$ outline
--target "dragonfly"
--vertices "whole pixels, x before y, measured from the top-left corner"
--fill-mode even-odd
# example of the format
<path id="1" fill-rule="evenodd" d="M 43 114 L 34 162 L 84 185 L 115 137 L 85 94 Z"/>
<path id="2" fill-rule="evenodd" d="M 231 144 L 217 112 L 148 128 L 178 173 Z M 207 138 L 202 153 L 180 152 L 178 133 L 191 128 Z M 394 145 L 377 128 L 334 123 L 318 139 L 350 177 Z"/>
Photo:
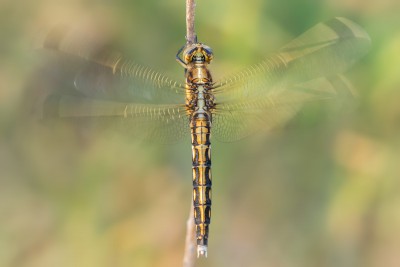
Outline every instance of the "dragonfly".
<path id="1" fill-rule="evenodd" d="M 75 73 L 73 77 L 74 90 L 50 95 L 43 105 L 45 110 L 52 118 L 69 119 L 117 120 L 123 123 L 132 135 L 141 136 L 152 142 L 156 141 L 165 143 L 178 141 L 189 135 L 191 136 L 192 158 L 193 206 L 197 248 L 197 255 L 207 256 L 209 233 L 209 227 L 211 220 L 211 192 L 212 184 L 211 161 L 211 137 L 224 142 L 231 142 L 242 139 L 260 131 L 267 131 L 282 125 L 290 119 L 306 104 L 313 101 L 332 100 L 353 96 L 352 86 L 342 74 L 352 65 L 368 52 L 370 45 L 370 37 L 359 25 L 345 18 L 337 17 L 316 25 L 284 46 L 274 54 L 266 57 L 260 62 L 231 75 L 214 81 L 209 68 L 214 56 L 211 47 L 199 42 L 187 44 L 178 51 L 175 59 L 184 68 L 185 80 L 180 82 L 152 69 L 136 63 L 118 51 L 108 48 L 92 48 L 68 37 L 72 33 L 65 27 L 56 27 L 47 34 L 42 43 L 42 48 L 53 53 L 60 53 L 85 62 L 85 67 Z"/>

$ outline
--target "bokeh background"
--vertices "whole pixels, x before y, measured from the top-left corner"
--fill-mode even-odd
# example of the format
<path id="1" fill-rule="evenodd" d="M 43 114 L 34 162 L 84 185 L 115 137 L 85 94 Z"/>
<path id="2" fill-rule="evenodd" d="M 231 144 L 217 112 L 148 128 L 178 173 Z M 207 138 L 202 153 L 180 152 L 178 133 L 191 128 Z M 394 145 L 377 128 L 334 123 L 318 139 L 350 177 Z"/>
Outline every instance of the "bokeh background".
<path id="1" fill-rule="evenodd" d="M 359 99 L 352 109 L 344 109 L 336 103 L 317 103 L 307 106 L 286 126 L 270 133 L 237 143 L 213 143 L 213 213 L 210 237 L 209 258 L 199 260 L 196 266 L 347 267 L 400 267 L 400 2 L 396 0 L 295 0 L 268 0 L 228 1 L 198 0 L 196 28 L 200 40 L 213 47 L 215 54 L 213 69 L 216 77 L 256 62 L 315 24 L 336 16 L 348 17 L 363 26 L 372 38 L 371 52 L 348 72 L 347 76 L 359 91 Z M 81 267 L 124 266 L 181 266 L 191 195 L 191 154 L 189 141 L 170 146 L 144 146 L 126 135 L 110 131 L 99 133 L 63 126 L 50 128 L 31 118 L 32 104 L 42 94 L 40 82 L 49 77 L 35 72 L 41 57 L 32 47 L 33 41 L 41 30 L 59 22 L 76 23 L 96 21 L 119 37 L 123 50 L 138 61 L 182 79 L 182 69 L 174 60 L 175 52 L 184 44 L 185 26 L 185 0 L 158 1 L 140 0 L 57 0 L 16 1 L 0 0 L 0 266 L 18 267 L 77 266 Z"/>

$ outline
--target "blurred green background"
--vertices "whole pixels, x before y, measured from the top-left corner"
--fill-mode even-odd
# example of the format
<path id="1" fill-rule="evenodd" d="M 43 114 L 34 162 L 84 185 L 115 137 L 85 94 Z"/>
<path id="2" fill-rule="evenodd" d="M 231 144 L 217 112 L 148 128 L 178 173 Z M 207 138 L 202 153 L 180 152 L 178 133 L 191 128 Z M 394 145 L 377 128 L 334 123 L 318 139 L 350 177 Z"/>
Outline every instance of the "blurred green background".
<path id="1" fill-rule="evenodd" d="M 362 25 L 371 36 L 372 46 L 371 52 L 346 74 L 360 94 L 357 106 L 349 111 L 334 103 L 309 105 L 285 127 L 269 134 L 240 142 L 225 144 L 213 141 L 213 212 L 210 236 L 209 258 L 199 260 L 196 266 L 232 266 L 311 267 L 400 266 L 400 2 L 396 0 L 332 0 L 260 1 L 198 0 L 196 28 L 200 40 L 213 47 L 215 55 L 213 68 L 216 78 L 256 62 L 317 23 L 336 16 L 346 17 Z M 99 135 L 93 132 L 76 134 L 76 129 L 65 127 L 47 127 L 29 118 L 30 101 L 40 94 L 40 86 L 31 92 L 32 74 L 37 66 L 38 57 L 32 49 L 32 42 L 42 29 L 61 22 L 99 21 L 117 33 L 125 51 L 137 61 L 183 79 L 183 70 L 174 60 L 175 52 L 184 44 L 185 28 L 185 1 L 115 0 L 57 0 L 16 1 L 1 0 L 0 8 L 0 266 L 46 267 L 51 266 L 181 266 L 188 213 L 191 199 L 191 154 L 189 140 L 173 146 L 143 146 L 128 136 L 108 131 Z"/>

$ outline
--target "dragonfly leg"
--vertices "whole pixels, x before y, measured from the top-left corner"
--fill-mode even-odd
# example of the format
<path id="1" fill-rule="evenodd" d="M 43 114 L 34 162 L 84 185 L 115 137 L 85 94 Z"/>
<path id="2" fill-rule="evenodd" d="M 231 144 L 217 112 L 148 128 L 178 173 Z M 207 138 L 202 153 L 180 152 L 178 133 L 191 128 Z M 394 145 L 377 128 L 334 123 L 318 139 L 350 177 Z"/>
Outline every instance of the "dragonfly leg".
<path id="1" fill-rule="evenodd" d="M 187 69 L 187 64 L 182 60 L 181 56 L 180 56 L 182 52 L 186 46 L 187 45 L 185 45 L 181 47 L 178 51 L 176 55 L 176 61 L 182 66 L 186 69 Z"/>

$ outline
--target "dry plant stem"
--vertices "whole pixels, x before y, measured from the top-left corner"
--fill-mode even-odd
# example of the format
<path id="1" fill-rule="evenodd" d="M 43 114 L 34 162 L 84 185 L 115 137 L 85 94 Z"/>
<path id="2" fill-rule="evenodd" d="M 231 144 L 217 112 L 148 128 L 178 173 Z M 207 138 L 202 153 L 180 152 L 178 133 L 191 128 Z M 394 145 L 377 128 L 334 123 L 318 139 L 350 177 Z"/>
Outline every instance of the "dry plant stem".
<path id="1" fill-rule="evenodd" d="M 191 44 L 196 42 L 196 35 L 194 27 L 195 15 L 195 9 L 196 5 L 195 0 L 186 0 L 186 38 L 187 44 Z"/>
<path id="2" fill-rule="evenodd" d="M 193 209 L 193 202 L 190 207 L 190 210 L 189 217 L 186 224 L 187 229 L 186 236 L 185 245 L 185 249 L 183 263 L 183 267 L 195 267 L 196 253 L 195 230 L 194 218 Z"/>
<path id="3" fill-rule="evenodd" d="M 185 244 L 185 249 L 183 263 L 183 267 L 194 267 L 196 259 L 196 246 L 195 231 L 195 227 L 193 205 L 193 200 L 191 200 L 190 210 L 189 215 L 187 222 L 187 228 Z M 196 5 L 195 0 L 186 0 L 186 44 L 192 44 L 196 42 L 197 37 L 194 29 L 195 13 L 195 7 Z"/>

